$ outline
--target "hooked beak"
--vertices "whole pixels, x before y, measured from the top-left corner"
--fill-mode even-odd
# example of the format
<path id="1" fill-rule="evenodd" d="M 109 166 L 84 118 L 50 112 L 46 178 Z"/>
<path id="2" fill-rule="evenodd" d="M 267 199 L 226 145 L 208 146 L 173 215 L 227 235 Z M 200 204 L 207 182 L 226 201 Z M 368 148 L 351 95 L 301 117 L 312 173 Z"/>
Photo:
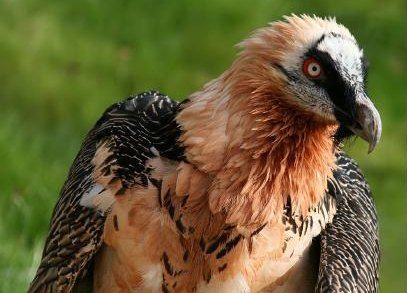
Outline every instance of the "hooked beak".
<path id="1" fill-rule="evenodd" d="M 373 151 L 380 139 L 382 130 L 381 119 L 379 114 L 377 110 L 367 95 L 363 93 L 358 95 L 356 99 L 356 111 L 355 124 L 347 126 L 354 134 L 360 137 L 369 143 L 368 153 L 371 153 Z"/>

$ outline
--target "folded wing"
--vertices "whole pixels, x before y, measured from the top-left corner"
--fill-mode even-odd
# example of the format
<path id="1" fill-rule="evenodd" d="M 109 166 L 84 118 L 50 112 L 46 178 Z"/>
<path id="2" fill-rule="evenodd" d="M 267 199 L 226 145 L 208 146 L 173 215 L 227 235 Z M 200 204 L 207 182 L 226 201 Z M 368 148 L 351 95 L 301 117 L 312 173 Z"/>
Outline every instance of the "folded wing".
<path id="1" fill-rule="evenodd" d="M 369 187 L 357 164 L 342 152 L 337 157 L 338 168 L 334 174 L 334 178 L 329 185 L 329 193 L 336 198 L 337 206 L 337 212 L 332 223 L 320 234 L 320 264 L 316 292 L 378 292 L 378 276 L 379 254 L 378 231 L 377 215 Z"/>
<path id="2" fill-rule="evenodd" d="M 177 160 L 183 159 L 183 149 L 176 143 L 180 132 L 174 119 L 179 107 L 178 103 L 159 93 L 151 91 L 130 98 L 125 101 L 115 104 L 108 108 L 87 136 L 70 170 L 68 178 L 63 187 L 59 199 L 52 216 L 49 232 L 44 249 L 42 259 L 35 277 L 30 285 L 29 292 L 71 292 L 74 287 L 88 272 L 95 254 L 101 246 L 105 217 L 116 197 L 123 193 L 127 189 L 137 185 L 146 186 L 149 182 L 156 184 L 149 176 L 151 171 L 146 164 L 146 160 L 159 156 Z"/>

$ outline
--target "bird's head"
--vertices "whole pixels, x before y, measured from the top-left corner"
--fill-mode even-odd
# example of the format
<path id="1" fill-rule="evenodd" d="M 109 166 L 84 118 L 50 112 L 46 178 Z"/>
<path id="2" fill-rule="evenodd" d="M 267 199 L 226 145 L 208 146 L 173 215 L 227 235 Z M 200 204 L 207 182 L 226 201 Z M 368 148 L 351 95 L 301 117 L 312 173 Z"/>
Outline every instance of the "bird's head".
<path id="1" fill-rule="evenodd" d="M 289 198 L 294 209 L 300 210 L 304 216 L 310 207 L 319 202 L 325 194 L 327 183 L 335 166 L 335 152 L 338 146 L 337 142 L 354 133 L 369 142 L 369 152 L 377 145 L 381 134 L 381 121 L 378 112 L 366 93 L 366 62 L 363 52 L 349 31 L 333 19 L 293 15 L 259 30 L 240 44 L 241 52 L 230 68 L 219 77 L 206 84 L 203 89 L 191 95 L 177 118 L 183 131 L 180 139 L 185 147 L 188 161 L 215 178 L 209 198 L 210 207 L 213 212 L 225 212 L 230 223 L 264 222 L 269 215 L 278 215 Z"/>
<path id="2" fill-rule="evenodd" d="M 348 29 L 331 18 L 327 19 L 316 17 L 293 15 L 257 31 L 249 38 L 241 43 L 242 51 L 235 63 L 231 74 L 237 82 L 237 91 L 249 88 L 251 92 L 265 97 L 269 95 L 278 96 L 282 99 L 313 116 L 313 119 L 339 124 L 335 137 L 340 140 L 355 133 L 369 143 L 369 152 L 373 150 L 381 137 L 381 120 L 378 112 L 369 98 L 366 92 L 367 62 L 363 52 Z"/>

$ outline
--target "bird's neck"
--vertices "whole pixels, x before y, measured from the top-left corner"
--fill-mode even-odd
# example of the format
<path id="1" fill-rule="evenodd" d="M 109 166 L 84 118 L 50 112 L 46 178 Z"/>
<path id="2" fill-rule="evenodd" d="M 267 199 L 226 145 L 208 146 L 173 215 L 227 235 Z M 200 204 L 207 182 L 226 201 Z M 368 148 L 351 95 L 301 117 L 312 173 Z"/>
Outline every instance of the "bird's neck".
<path id="1" fill-rule="evenodd" d="M 213 213 L 225 213 L 226 222 L 233 224 L 248 225 L 263 223 L 281 215 L 285 204 L 290 200 L 293 210 L 304 215 L 314 206 L 319 203 L 325 194 L 328 180 L 332 175 L 335 147 L 333 136 L 338 126 L 320 121 L 292 105 L 287 104 L 281 96 L 277 97 L 270 95 L 266 97 L 252 91 L 237 96 L 232 84 L 225 83 L 226 74 L 206 85 L 203 90 L 193 94 L 177 118 L 183 130 L 181 140 L 185 147 L 187 160 L 213 179 L 208 198 L 210 208 Z"/>

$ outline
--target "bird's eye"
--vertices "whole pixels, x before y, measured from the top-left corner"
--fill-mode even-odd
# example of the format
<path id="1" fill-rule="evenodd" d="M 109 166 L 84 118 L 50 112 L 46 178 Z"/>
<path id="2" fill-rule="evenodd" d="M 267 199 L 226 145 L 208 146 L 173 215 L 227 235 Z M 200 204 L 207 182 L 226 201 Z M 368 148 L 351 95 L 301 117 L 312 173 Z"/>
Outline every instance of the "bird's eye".
<path id="1" fill-rule="evenodd" d="M 314 79 L 320 77 L 322 73 L 322 68 L 320 63 L 314 58 L 310 57 L 305 60 L 303 64 L 303 71 L 305 75 L 309 78 L 313 78 Z"/>

